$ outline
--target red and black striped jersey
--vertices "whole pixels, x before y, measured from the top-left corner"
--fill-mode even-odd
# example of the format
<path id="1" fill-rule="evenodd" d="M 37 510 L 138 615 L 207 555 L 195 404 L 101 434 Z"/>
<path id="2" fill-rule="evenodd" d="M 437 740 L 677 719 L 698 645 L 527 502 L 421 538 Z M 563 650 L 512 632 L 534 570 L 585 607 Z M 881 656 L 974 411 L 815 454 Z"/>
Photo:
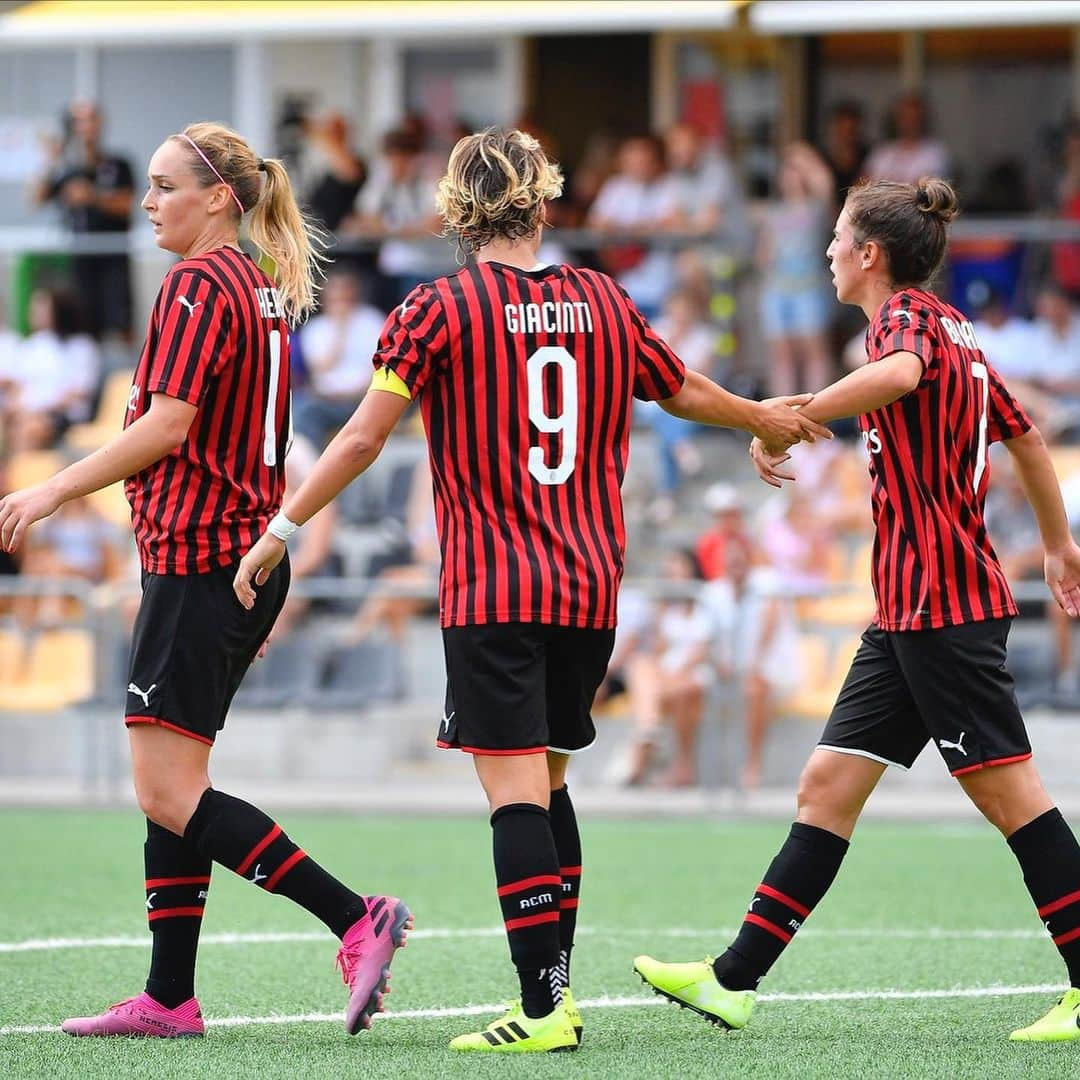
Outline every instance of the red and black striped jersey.
<path id="1" fill-rule="evenodd" d="M 152 394 L 162 393 L 198 407 L 185 441 L 176 450 L 124 482 L 142 565 L 148 572 L 177 574 L 202 573 L 232 563 L 257 540 L 283 500 L 285 456 L 290 429 L 289 331 L 274 284 L 244 252 L 226 247 L 177 263 L 166 275 L 154 305 L 128 403 L 125 428 L 149 410 Z"/>
<path id="2" fill-rule="evenodd" d="M 531 272 L 487 261 L 415 288 L 387 320 L 373 364 L 395 372 L 420 403 L 429 444 L 442 563 L 439 611 L 443 627 L 494 622 L 535 622 L 586 628 L 613 628 L 626 541 L 620 489 L 626 466 L 633 399 L 658 400 L 679 392 L 686 369 L 617 284 L 602 273 L 554 264 Z"/>
<path id="3" fill-rule="evenodd" d="M 986 530 L 983 511 L 989 476 L 988 444 L 1022 435 L 1032 423 L 987 361 L 965 316 L 929 292 L 906 288 L 885 301 L 866 331 L 868 363 L 901 351 L 919 356 L 925 371 L 917 388 L 891 404 L 860 417 L 859 422 L 869 454 L 875 534 L 872 574 L 877 606 L 876 623 L 887 631 L 922 630 L 1016 614 L 1016 607 Z"/>

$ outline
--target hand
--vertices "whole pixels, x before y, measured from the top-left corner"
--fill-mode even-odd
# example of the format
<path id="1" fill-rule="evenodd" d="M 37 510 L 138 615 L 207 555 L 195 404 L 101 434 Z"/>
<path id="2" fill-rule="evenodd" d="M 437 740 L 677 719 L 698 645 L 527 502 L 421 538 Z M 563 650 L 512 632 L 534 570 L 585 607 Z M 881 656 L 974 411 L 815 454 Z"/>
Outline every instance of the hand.
<path id="1" fill-rule="evenodd" d="M 283 559 L 286 548 L 285 543 L 269 533 L 265 533 L 242 559 L 234 580 L 234 590 L 241 605 L 250 611 L 254 606 L 256 597 L 253 585 L 260 586 L 266 583 L 270 573 Z"/>
<path id="2" fill-rule="evenodd" d="M 80 177 L 74 177 L 63 185 L 62 194 L 63 202 L 72 207 L 81 207 L 90 205 L 95 199 L 95 190 L 93 184 L 87 179 Z"/>
<path id="3" fill-rule="evenodd" d="M 757 408 L 750 430 L 754 436 L 760 438 L 770 452 L 777 453 L 800 441 L 814 442 L 819 437 L 832 439 L 832 434 L 829 429 L 801 415 L 799 409 L 814 399 L 812 393 L 767 399 L 757 404 Z"/>
<path id="4" fill-rule="evenodd" d="M 765 448 L 760 439 L 756 438 L 751 441 L 749 451 L 751 459 L 760 478 L 766 483 L 776 488 L 782 488 L 782 481 L 786 480 L 794 482 L 796 478 L 792 472 L 782 470 L 778 468 L 790 459 L 790 455 L 784 451 L 779 454 L 772 454 Z"/>
<path id="5" fill-rule="evenodd" d="M 1075 543 L 1071 542 L 1063 551 L 1053 553 L 1047 552 L 1044 561 L 1045 580 L 1059 606 L 1071 617 L 1080 616 L 1080 550 Z"/>
<path id="6" fill-rule="evenodd" d="M 34 523 L 53 514 L 60 504 L 60 500 L 52 491 L 46 482 L 7 495 L 0 499 L 0 549 L 9 553 L 14 552 L 22 541 L 28 528 Z"/>

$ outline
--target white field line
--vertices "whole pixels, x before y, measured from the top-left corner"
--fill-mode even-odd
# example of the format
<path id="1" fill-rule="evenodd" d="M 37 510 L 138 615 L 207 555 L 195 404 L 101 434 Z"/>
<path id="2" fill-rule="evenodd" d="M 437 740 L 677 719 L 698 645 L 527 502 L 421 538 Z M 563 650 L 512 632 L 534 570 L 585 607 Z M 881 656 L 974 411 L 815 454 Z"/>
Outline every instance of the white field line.
<path id="1" fill-rule="evenodd" d="M 804 927 L 799 934 L 799 938 L 872 938 L 884 940 L 1027 940 L 1047 937 L 1046 931 L 1038 928 L 1015 929 L 890 928 L 824 928 Z M 150 944 L 149 935 L 86 938 L 66 937 L 28 939 L 20 941 L 0 942 L 0 954 L 75 949 L 114 948 L 145 948 Z M 698 938 L 725 939 L 737 933 L 739 927 L 697 928 L 676 927 L 660 928 L 601 928 L 585 927 L 577 929 L 577 936 L 617 939 L 640 937 L 657 938 Z M 287 932 L 210 933 L 201 936 L 200 945 L 238 945 L 313 942 L 330 943 L 333 939 L 327 932 Z M 409 939 L 501 938 L 505 932 L 502 927 L 421 929 L 410 931 Z"/>
<path id="2" fill-rule="evenodd" d="M 1021 986 L 962 987 L 947 989 L 842 991 L 760 994 L 758 1000 L 762 1002 L 827 1002 L 885 1000 L 908 1000 L 1004 997 L 1061 993 L 1060 984 Z M 341 1010 L 333 1013 L 312 1013 L 285 1015 L 220 1017 L 206 1019 L 206 1027 L 238 1027 L 316 1023 L 342 1023 Z M 456 1018 L 500 1013 L 505 1007 L 505 1003 L 430 1009 L 406 1010 L 389 1014 L 376 1014 L 374 1020 Z M 591 1009 L 645 1007 L 668 1004 L 667 1000 L 653 997 L 605 997 L 580 1001 L 579 1007 Z M 60 1031 L 56 1025 L 0 1026 L 0 1036 L 29 1035 Z"/>

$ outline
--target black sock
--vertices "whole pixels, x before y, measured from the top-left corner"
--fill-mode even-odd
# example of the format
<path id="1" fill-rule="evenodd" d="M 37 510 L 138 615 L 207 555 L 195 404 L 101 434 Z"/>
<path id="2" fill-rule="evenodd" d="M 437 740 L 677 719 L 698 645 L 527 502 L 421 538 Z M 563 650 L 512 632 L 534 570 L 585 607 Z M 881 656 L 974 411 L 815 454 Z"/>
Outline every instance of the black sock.
<path id="1" fill-rule="evenodd" d="M 562 991 L 555 972 L 559 957 L 559 905 L 562 881 L 548 811 L 536 804 L 520 803 L 501 807 L 492 814 L 494 864 L 499 897 L 512 960 L 519 976 L 524 1014 L 533 1018 L 549 1015 L 558 1003 Z"/>
<path id="2" fill-rule="evenodd" d="M 1043 921 L 1066 965 L 1071 986 L 1080 988 L 1080 845 L 1058 809 L 1053 808 L 1014 832 L 1007 841 L 1021 867 L 1025 884 Z"/>
<path id="3" fill-rule="evenodd" d="M 190 840 L 203 855 L 220 863 L 265 890 L 286 896 L 320 919 L 340 938 L 367 910 L 365 901 L 328 873 L 294 844 L 278 825 L 260 810 L 248 803 L 213 789 L 206 789 L 185 830 L 185 840 Z"/>
<path id="4" fill-rule="evenodd" d="M 570 956 L 574 944 L 582 867 L 582 855 L 580 837 L 573 804 L 565 785 L 550 794 L 550 812 L 551 827 L 559 860 L 562 885 L 559 926 L 560 948 L 558 975 L 562 987 L 570 984 Z"/>
<path id="5" fill-rule="evenodd" d="M 145 989 L 148 994 L 166 1008 L 174 1008 L 193 997 L 197 948 L 203 913 L 211 878 L 211 860 L 200 854 L 194 845 L 147 819 L 147 840 L 144 844 L 146 911 L 153 942 L 150 970 Z"/>
<path id="6" fill-rule="evenodd" d="M 714 973 L 726 988 L 734 990 L 755 989 L 833 882 L 849 845 L 848 841 L 826 830 L 798 822 L 793 824 L 789 836 L 769 867 L 751 902 L 740 931 L 725 953 L 714 961 Z"/>

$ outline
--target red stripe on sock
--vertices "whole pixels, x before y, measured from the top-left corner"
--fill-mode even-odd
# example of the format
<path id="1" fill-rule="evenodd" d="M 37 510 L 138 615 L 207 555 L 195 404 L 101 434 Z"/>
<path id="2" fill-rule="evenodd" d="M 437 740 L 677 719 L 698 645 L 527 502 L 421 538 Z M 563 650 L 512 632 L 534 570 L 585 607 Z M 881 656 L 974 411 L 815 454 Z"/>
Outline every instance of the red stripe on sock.
<path id="1" fill-rule="evenodd" d="M 300 861 L 308 856 L 303 850 L 299 849 L 286 859 L 275 873 L 270 876 L 263 886 L 266 891 L 273 891 L 274 887 L 287 872 Z"/>
<path id="2" fill-rule="evenodd" d="M 511 931 L 549 922 L 558 922 L 560 918 L 558 911 L 552 911 L 510 920 L 506 921 L 504 924 L 507 931 Z"/>
<path id="3" fill-rule="evenodd" d="M 539 875 L 502 886 L 496 890 L 499 897 L 522 891 L 534 886 L 545 885 L 562 886 L 561 876 L 551 875 Z"/>
<path id="4" fill-rule="evenodd" d="M 1061 945 L 1066 944 L 1080 937 L 1080 926 L 1079 926 L 1057 937 L 1053 938 L 1054 945 Z"/>
<path id="5" fill-rule="evenodd" d="M 753 913 L 747 913 L 744 921 L 749 922 L 760 927 L 787 943 L 791 941 L 793 936 L 769 921 Z"/>
<path id="6" fill-rule="evenodd" d="M 279 825 L 275 824 L 268 833 L 250 852 L 241 864 L 236 868 L 235 872 L 239 875 L 243 876 L 263 851 L 280 835 L 282 831 Z"/>
<path id="7" fill-rule="evenodd" d="M 146 879 L 145 886 L 147 889 L 189 884 L 210 884 L 211 879 L 208 875 L 204 877 L 187 877 Z"/>
<path id="8" fill-rule="evenodd" d="M 578 898 L 573 898 L 571 899 L 566 899 L 560 900 L 560 910 L 575 909 L 578 907 Z"/>
<path id="9" fill-rule="evenodd" d="M 1080 901 L 1080 889 L 1054 901 L 1038 909 L 1038 916 L 1044 917 L 1054 913 L 1071 904 Z"/>
<path id="10" fill-rule="evenodd" d="M 756 891 L 764 895 L 772 898 L 784 904 L 800 915 L 805 918 L 811 914 L 811 910 L 778 890 L 762 882 L 758 887 Z"/>
<path id="11" fill-rule="evenodd" d="M 148 912 L 148 921 L 152 922 L 159 919 L 175 917 L 202 917 L 204 912 L 203 907 L 177 907 L 179 908 L 163 909 Z"/>
<path id="12" fill-rule="evenodd" d="M 568 876 L 580 876 L 582 871 L 582 866 L 574 866 L 570 867 L 560 867 L 560 874 L 565 877 Z"/>

